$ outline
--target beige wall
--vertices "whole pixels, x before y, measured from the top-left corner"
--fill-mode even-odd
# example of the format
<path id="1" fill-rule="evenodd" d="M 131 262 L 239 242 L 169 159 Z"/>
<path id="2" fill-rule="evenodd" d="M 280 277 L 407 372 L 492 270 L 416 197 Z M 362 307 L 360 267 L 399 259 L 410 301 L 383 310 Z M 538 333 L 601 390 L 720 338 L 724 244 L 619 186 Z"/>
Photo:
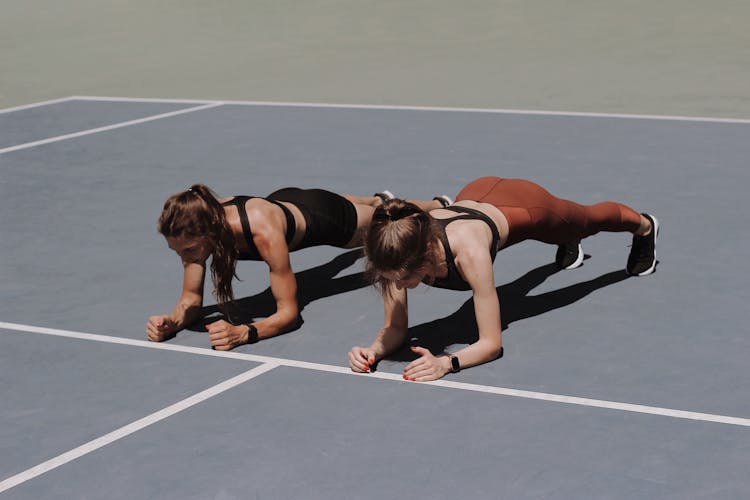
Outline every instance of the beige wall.
<path id="1" fill-rule="evenodd" d="M 179 0 L 4 0 L 0 17 L 0 108 L 71 95 L 104 95 L 141 97 L 295 101 L 480 107 L 736 117 L 750 118 L 750 1 L 649 0 L 615 1 L 597 0 L 463 0 L 367 1 L 347 0 L 217 0 L 213 1 Z"/>

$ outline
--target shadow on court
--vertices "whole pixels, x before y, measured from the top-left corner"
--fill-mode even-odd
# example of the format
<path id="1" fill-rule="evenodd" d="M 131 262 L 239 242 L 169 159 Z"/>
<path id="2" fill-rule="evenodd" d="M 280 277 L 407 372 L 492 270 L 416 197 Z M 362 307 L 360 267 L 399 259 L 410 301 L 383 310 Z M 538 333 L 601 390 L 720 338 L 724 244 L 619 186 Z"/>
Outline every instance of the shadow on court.
<path id="1" fill-rule="evenodd" d="M 502 328 L 505 333 L 511 323 L 548 312 L 572 304 L 599 289 L 623 281 L 630 276 L 623 270 L 612 271 L 590 280 L 538 295 L 529 296 L 530 292 L 560 270 L 553 262 L 533 269 L 512 282 L 496 287 L 501 305 Z M 351 266 L 364 255 L 361 249 L 354 249 L 337 256 L 326 264 L 295 273 L 298 287 L 298 301 L 301 313 L 305 306 L 315 300 L 355 290 L 369 286 L 362 271 L 338 278 L 334 278 L 337 274 Z M 469 299 L 456 311 L 448 316 L 409 328 L 410 345 L 417 345 L 427 348 L 435 355 L 443 353 L 448 346 L 455 344 L 471 344 L 479 339 L 473 299 Z M 232 323 L 250 323 L 261 317 L 266 317 L 276 312 L 276 303 L 269 287 L 255 295 L 238 299 L 234 308 L 230 311 Z M 187 328 L 192 331 L 205 332 L 204 323 L 227 318 L 215 303 L 202 309 L 202 319 Z M 397 361 L 410 361 L 417 358 L 406 345 L 385 359 Z M 300 314 L 298 323 L 287 331 L 293 331 L 301 327 L 304 321 Z"/>
<path id="2" fill-rule="evenodd" d="M 505 332 L 511 323 L 548 312 L 572 304 L 597 290 L 622 281 L 630 277 L 624 270 L 612 271 L 591 280 L 530 297 L 529 292 L 541 284 L 548 278 L 559 271 L 554 262 L 534 269 L 512 282 L 496 287 L 501 306 L 502 328 Z M 447 347 L 453 344 L 470 344 L 478 340 L 478 329 L 475 315 L 473 299 L 469 299 L 456 311 L 448 316 L 409 328 L 410 344 L 425 347 L 436 355 L 443 353 Z M 386 359 L 397 361 L 411 361 L 417 358 L 405 345 Z"/>
<path id="3" fill-rule="evenodd" d="M 337 274 L 351 266 L 364 255 L 362 249 L 354 249 L 341 254 L 325 264 L 299 272 L 295 273 L 298 289 L 297 296 L 300 313 L 305 306 L 315 300 L 363 288 L 369 285 L 364 278 L 364 272 L 359 272 L 338 278 L 334 278 Z M 276 302 L 269 287 L 255 295 L 236 300 L 236 307 L 229 309 L 232 323 L 250 323 L 261 317 L 267 317 L 276 312 Z M 216 321 L 227 318 L 215 303 L 202 309 L 202 319 L 191 325 L 188 329 L 197 332 L 205 332 L 204 323 Z M 293 331 L 301 327 L 305 320 L 300 316 L 297 323 L 289 331 Z"/>

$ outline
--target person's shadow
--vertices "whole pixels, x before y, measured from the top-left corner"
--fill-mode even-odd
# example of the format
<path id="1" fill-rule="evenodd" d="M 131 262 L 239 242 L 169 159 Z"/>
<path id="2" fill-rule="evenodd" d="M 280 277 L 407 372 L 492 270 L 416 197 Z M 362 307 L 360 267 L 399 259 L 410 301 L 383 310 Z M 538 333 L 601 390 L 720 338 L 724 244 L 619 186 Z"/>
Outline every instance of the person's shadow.
<path id="1" fill-rule="evenodd" d="M 514 281 L 498 287 L 497 292 L 500 299 L 502 330 L 505 331 L 511 323 L 548 312 L 571 304 L 599 289 L 622 281 L 630 277 L 624 270 L 613 271 L 590 280 L 538 295 L 528 296 L 529 292 L 541 284 L 549 277 L 559 271 L 557 266 L 553 263 L 533 269 Z M 409 342 L 386 358 L 395 361 L 412 361 L 418 357 L 409 349 L 410 345 L 425 347 L 435 355 L 443 354 L 447 347 L 453 344 L 471 344 L 478 340 L 478 329 L 475 315 L 473 299 L 469 299 L 458 310 L 446 317 L 438 319 L 409 328 L 408 334 Z"/>
<path id="2" fill-rule="evenodd" d="M 366 287 L 370 284 L 365 280 L 363 272 L 358 272 L 337 278 L 333 278 L 339 273 L 350 266 L 363 256 L 363 251 L 359 248 L 342 253 L 327 263 L 319 266 L 295 273 L 295 277 L 297 284 L 297 296 L 300 313 L 306 305 L 315 300 L 342 293 Z M 237 299 L 234 307 L 230 306 L 228 320 L 217 304 L 203 307 L 201 312 L 202 319 L 187 328 L 192 331 L 206 332 L 204 325 L 223 319 L 235 324 L 255 322 L 256 318 L 267 317 L 276 312 L 276 302 L 269 287 L 255 295 Z M 297 323 L 291 327 L 289 331 L 297 330 L 304 322 L 300 314 Z"/>

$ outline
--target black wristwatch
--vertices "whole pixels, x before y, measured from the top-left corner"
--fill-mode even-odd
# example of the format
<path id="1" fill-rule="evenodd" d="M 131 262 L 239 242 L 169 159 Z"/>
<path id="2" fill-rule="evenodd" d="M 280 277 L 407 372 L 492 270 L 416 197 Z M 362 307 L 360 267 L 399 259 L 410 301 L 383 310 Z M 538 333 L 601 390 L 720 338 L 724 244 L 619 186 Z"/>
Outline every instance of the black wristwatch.
<path id="1" fill-rule="evenodd" d="M 451 368 L 450 372 L 455 373 L 460 372 L 461 368 L 459 360 L 457 356 L 450 354 L 449 357 L 451 364 Z"/>
<path id="2" fill-rule="evenodd" d="M 254 324 L 247 324 L 244 326 L 247 326 L 249 330 L 248 333 L 248 339 L 247 344 L 253 344 L 258 342 L 259 338 L 257 329 Z"/>

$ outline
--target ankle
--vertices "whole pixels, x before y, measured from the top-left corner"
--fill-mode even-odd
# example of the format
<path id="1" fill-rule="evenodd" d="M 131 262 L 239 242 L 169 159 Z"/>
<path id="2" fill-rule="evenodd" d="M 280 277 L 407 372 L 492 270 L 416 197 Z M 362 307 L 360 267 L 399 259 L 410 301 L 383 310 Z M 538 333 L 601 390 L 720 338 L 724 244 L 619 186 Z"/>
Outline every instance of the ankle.
<path id="1" fill-rule="evenodd" d="M 645 237 L 650 235 L 653 229 L 653 225 L 649 219 L 641 214 L 641 224 L 637 231 L 634 234 L 639 237 Z"/>

